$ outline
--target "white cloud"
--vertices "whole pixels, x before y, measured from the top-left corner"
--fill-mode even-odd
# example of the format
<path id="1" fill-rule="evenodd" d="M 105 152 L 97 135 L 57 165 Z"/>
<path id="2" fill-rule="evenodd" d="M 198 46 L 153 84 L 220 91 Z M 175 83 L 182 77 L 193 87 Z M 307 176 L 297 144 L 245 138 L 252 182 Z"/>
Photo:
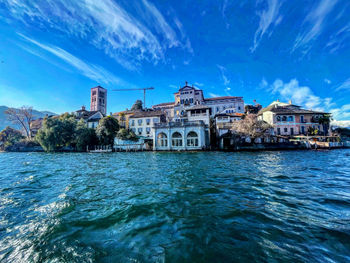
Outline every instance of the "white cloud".
<path id="1" fill-rule="evenodd" d="M 182 43 L 179 41 L 177 36 L 160 12 L 154 5 L 145 0 L 142 1 L 143 7 L 140 14 L 133 16 L 129 13 L 119 4 L 112 0 L 101 0 L 97 1 L 89 0 L 81 1 L 59 0 L 37 0 L 39 1 L 25 0 L 20 1 L 14 0 L 5 0 L 4 5 L 8 10 L 9 18 L 19 20 L 28 25 L 41 27 L 42 29 L 53 28 L 71 36 L 77 37 L 88 41 L 96 47 L 102 50 L 108 55 L 113 58 L 124 67 L 130 69 L 136 69 L 139 65 L 140 61 L 145 60 L 155 63 L 159 61 L 164 61 L 164 53 L 167 48 L 188 46 L 188 42 Z M 146 15 L 148 21 L 141 21 L 142 14 Z M 147 22 L 152 26 L 146 27 Z"/>
<path id="2" fill-rule="evenodd" d="M 332 121 L 331 124 L 332 126 L 345 127 L 350 127 L 350 120 L 348 121 Z"/>
<path id="3" fill-rule="evenodd" d="M 260 19 L 259 24 L 259 26 L 255 33 L 254 37 L 254 41 L 253 45 L 250 49 L 251 52 L 254 52 L 260 43 L 260 42 L 265 34 L 270 30 L 277 25 L 282 21 L 282 17 L 279 13 L 279 10 L 281 6 L 281 1 L 277 0 L 267 0 L 267 9 L 265 9 L 257 13 Z M 272 30 L 270 33 L 271 34 Z"/>
<path id="4" fill-rule="evenodd" d="M 346 91 L 350 90 L 350 78 L 349 78 L 346 80 L 338 86 L 335 90 L 337 91 L 344 90 L 348 90 Z"/>
<path id="5" fill-rule="evenodd" d="M 58 47 L 46 45 L 39 42 L 23 35 L 19 34 L 19 35 L 32 44 L 42 49 L 59 58 L 74 68 L 79 71 L 79 73 L 87 77 L 100 83 L 113 84 L 120 84 L 124 83 L 122 80 L 112 74 L 112 73 L 97 65 L 89 64 L 78 58 L 74 56 L 68 52 Z M 46 58 L 39 53 L 33 52 L 32 54 L 36 55 L 44 59 Z"/>
<path id="6" fill-rule="evenodd" d="M 179 89 L 179 87 L 175 85 L 171 84 L 170 83 L 169 87 L 175 89 Z"/>
<path id="7" fill-rule="evenodd" d="M 204 86 L 204 84 L 203 83 L 195 82 L 194 84 L 195 86 L 200 87 Z"/>
<path id="8" fill-rule="evenodd" d="M 268 85 L 268 83 L 265 78 L 262 78 L 262 79 L 259 85 L 260 88 L 266 88 Z"/>
<path id="9" fill-rule="evenodd" d="M 295 79 L 290 80 L 287 84 L 280 79 L 276 79 L 270 87 L 270 90 L 273 95 L 278 95 L 281 99 L 286 101 L 291 100 L 293 104 L 300 105 L 308 109 L 319 111 L 324 111 L 332 113 L 334 120 L 344 120 L 350 118 L 350 104 L 346 104 L 339 107 L 334 103 L 332 98 L 328 97 L 326 98 L 322 98 L 314 94 L 314 93 L 309 87 L 305 86 L 300 86 L 298 81 Z"/>
<path id="10" fill-rule="evenodd" d="M 331 84 L 331 80 L 330 80 L 326 78 L 325 77 L 324 82 L 327 84 Z"/>
<path id="11" fill-rule="evenodd" d="M 292 52 L 299 48 L 303 48 L 305 53 L 309 51 L 311 47 L 311 42 L 316 40 L 321 33 L 324 27 L 324 23 L 328 15 L 330 14 L 338 0 L 321 0 L 316 7 L 312 9 L 307 16 L 304 21 L 303 28 L 306 28 L 306 30 L 299 34 L 296 39 L 293 47 Z"/>
<path id="12" fill-rule="evenodd" d="M 343 27 L 335 33 L 331 35 L 328 42 L 326 46 L 326 48 L 328 48 L 330 53 L 334 53 L 343 47 L 346 42 L 347 44 L 349 37 L 350 39 L 350 21 L 348 24 Z"/>
<path id="13" fill-rule="evenodd" d="M 219 95 L 212 93 L 208 93 L 210 97 L 221 97 Z"/>
<path id="14" fill-rule="evenodd" d="M 225 86 L 227 86 L 230 82 L 230 81 L 226 75 L 226 68 L 220 65 L 217 65 L 217 66 L 219 69 L 221 73 L 221 76 L 223 80 Z"/>

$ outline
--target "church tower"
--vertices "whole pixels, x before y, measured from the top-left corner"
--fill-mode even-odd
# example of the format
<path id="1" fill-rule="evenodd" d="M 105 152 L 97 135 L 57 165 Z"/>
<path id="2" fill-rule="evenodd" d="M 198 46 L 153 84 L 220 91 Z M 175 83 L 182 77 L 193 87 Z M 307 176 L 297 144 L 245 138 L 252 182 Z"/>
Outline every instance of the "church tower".
<path id="1" fill-rule="evenodd" d="M 91 88 L 91 94 L 90 111 L 99 111 L 104 115 L 106 115 L 107 109 L 107 90 L 100 86 L 96 86 L 98 87 Z"/>

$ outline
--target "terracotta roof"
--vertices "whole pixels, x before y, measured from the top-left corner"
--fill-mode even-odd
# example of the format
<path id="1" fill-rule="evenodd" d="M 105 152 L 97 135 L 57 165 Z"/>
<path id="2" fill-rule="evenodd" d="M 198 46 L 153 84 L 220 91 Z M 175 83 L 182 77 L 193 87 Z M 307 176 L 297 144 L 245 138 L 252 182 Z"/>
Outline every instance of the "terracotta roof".
<path id="1" fill-rule="evenodd" d="M 152 106 L 152 108 L 164 106 L 168 106 L 173 105 L 176 103 L 174 102 L 165 102 L 167 103 L 163 103 L 157 104 Z"/>
<path id="2" fill-rule="evenodd" d="M 274 104 L 273 105 L 269 105 L 269 106 L 260 110 L 258 114 L 261 114 L 267 111 L 270 111 L 277 114 L 325 114 L 325 112 L 315 111 L 311 110 L 303 109 L 299 106 L 290 104 L 290 105 L 281 106 Z"/>
<path id="3" fill-rule="evenodd" d="M 241 117 L 245 114 L 241 113 L 218 113 L 220 114 L 216 114 L 215 117 L 220 116 L 228 116 L 237 117 Z"/>
<path id="4" fill-rule="evenodd" d="M 149 117 L 153 117 L 165 115 L 163 111 L 158 110 L 156 111 L 143 111 L 137 112 L 128 118 L 136 118 Z"/>
<path id="5" fill-rule="evenodd" d="M 210 101 L 221 100 L 232 99 L 239 98 L 237 99 L 241 99 L 244 97 L 229 96 L 221 96 L 223 97 L 218 97 L 203 99 L 206 101 Z"/>

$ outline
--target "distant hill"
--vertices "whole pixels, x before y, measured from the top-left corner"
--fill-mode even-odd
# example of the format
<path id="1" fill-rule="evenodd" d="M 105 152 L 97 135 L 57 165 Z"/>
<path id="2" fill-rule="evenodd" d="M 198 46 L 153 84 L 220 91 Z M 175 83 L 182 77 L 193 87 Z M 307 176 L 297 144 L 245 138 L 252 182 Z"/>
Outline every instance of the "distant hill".
<path id="1" fill-rule="evenodd" d="M 7 126 L 13 127 L 14 128 L 19 129 L 21 128 L 8 121 L 7 119 L 7 115 L 6 117 L 5 111 L 9 109 L 9 107 L 5 106 L 0 106 L 0 131 L 4 129 Z M 33 114 L 35 117 L 35 119 L 45 117 L 47 115 L 57 115 L 57 114 L 47 111 L 38 111 L 33 109 Z"/>

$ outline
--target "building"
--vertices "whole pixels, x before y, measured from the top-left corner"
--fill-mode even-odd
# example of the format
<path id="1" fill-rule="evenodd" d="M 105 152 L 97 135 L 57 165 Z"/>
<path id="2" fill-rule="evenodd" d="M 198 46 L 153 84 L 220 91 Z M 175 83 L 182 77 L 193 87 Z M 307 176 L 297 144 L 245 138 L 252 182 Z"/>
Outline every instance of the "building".
<path id="1" fill-rule="evenodd" d="M 207 125 L 202 121 L 190 121 L 183 119 L 178 121 L 172 122 L 160 123 L 156 123 L 154 127 L 153 142 L 153 150 L 161 151 L 162 150 L 203 150 L 209 147 L 209 131 Z"/>
<path id="2" fill-rule="evenodd" d="M 107 109 L 107 90 L 100 86 L 96 86 L 98 87 L 91 88 L 91 93 L 90 110 L 91 112 L 98 111 L 102 113 L 104 117 L 105 115 L 106 117 Z"/>
<path id="3" fill-rule="evenodd" d="M 117 119 L 119 124 L 121 128 L 129 129 L 129 118 L 137 111 L 129 110 L 124 110 L 126 111 L 117 112 L 112 114 L 113 117 Z"/>
<path id="4" fill-rule="evenodd" d="M 230 109 L 234 112 L 240 113 L 244 113 L 244 102 L 242 97 L 226 96 L 222 97 L 208 98 L 204 98 L 203 91 L 193 86 L 189 86 L 186 81 L 185 87 L 180 88 L 178 92 L 174 93 L 174 102 L 163 103 L 152 106 L 153 109 L 162 110 L 165 112 L 167 117 L 171 121 L 174 117 L 175 119 L 182 118 L 186 118 L 187 110 L 188 109 L 194 106 L 199 105 L 208 107 L 210 115 L 212 118 L 218 113 L 226 109 Z"/>
<path id="5" fill-rule="evenodd" d="M 166 121 L 166 117 L 164 112 L 162 111 L 155 111 L 151 110 L 153 111 L 138 111 L 133 113 L 129 118 L 129 129 L 133 131 L 136 135 L 146 137 L 153 138 L 154 128 L 155 124 L 160 123 L 165 123 Z"/>
<path id="6" fill-rule="evenodd" d="M 234 132 L 236 128 L 236 124 L 241 120 L 244 115 L 243 113 L 231 113 L 230 110 L 226 110 L 221 113 L 215 115 L 215 122 L 216 136 L 219 137 L 227 133 L 234 133 Z"/>
<path id="7" fill-rule="evenodd" d="M 100 111 L 87 111 L 84 105 L 82 108 L 74 113 L 76 117 L 77 120 L 83 119 L 86 123 L 88 128 L 94 128 L 94 129 L 98 126 L 99 122 L 104 116 Z"/>
<path id="8" fill-rule="evenodd" d="M 265 121 L 274 127 L 274 134 L 277 135 L 291 136 L 300 135 L 305 135 L 310 134 L 312 130 L 314 133 L 323 134 L 328 134 L 328 130 L 326 126 L 319 123 L 320 118 L 328 114 L 324 112 L 309 110 L 301 108 L 301 106 L 293 105 L 291 101 L 288 103 L 282 103 L 277 100 L 273 102 L 267 107 L 260 110 L 258 114 L 258 118 Z"/>

